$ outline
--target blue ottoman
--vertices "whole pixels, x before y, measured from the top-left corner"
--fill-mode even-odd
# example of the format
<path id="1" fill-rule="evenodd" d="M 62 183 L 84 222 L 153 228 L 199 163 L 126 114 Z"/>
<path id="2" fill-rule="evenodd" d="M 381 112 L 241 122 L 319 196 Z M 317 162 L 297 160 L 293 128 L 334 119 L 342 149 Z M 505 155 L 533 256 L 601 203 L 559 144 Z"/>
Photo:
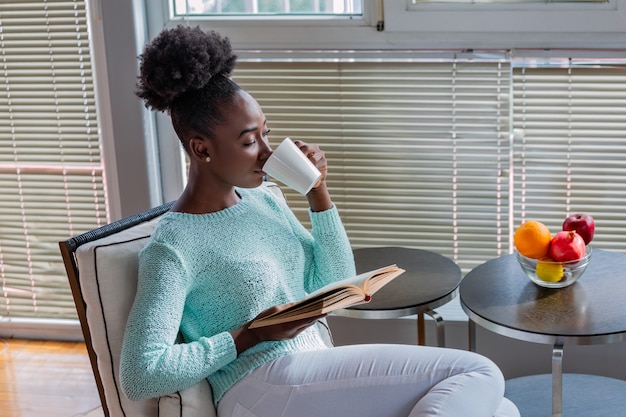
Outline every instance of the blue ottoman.
<path id="1" fill-rule="evenodd" d="M 567 417 L 626 417 L 626 381 L 607 377 L 583 374 L 571 374 L 563 374 L 562 416 Z M 506 380 L 505 397 L 511 400 L 519 409 L 522 417 L 548 417 L 552 415 L 552 374 L 541 374 Z"/>

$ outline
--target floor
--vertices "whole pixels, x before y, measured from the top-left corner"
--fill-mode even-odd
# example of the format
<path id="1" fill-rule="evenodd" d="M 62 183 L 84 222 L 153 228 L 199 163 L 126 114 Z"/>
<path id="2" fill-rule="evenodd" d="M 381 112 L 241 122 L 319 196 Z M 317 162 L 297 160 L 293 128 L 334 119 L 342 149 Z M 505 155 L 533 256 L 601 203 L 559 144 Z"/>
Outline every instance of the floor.
<path id="1" fill-rule="evenodd" d="M 24 340 L 11 339 L 7 340 L 0 339 L 0 414 L 5 417 L 104 417 L 84 343 Z"/>

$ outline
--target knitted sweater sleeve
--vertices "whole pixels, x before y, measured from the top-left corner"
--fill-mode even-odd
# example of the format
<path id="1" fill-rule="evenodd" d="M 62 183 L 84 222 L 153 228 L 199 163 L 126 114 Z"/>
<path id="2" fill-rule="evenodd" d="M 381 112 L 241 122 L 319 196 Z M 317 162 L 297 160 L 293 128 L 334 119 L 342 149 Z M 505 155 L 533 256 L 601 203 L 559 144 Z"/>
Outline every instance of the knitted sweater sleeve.
<path id="1" fill-rule="evenodd" d="M 121 386 L 128 399 L 135 400 L 156 397 L 178 391 L 192 386 L 237 358 L 235 344 L 229 332 L 219 333 L 211 337 L 203 337 L 196 341 L 180 344 L 176 343 L 190 277 L 175 252 L 164 245 L 156 243 L 151 245 L 150 250 L 141 252 L 139 279 L 136 297 L 128 319 L 122 350 L 120 365 L 120 376 Z"/>
<path id="2" fill-rule="evenodd" d="M 290 208 L 286 201 L 277 199 L 272 195 L 274 200 L 281 211 L 290 224 L 296 235 L 300 236 L 301 244 L 307 253 L 305 269 L 304 286 L 308 294 L 330 283 L 356 275 L 356 269 L 350 242 L 337 207 L 333 205 L 330 209 L 317 212 L 310 209 L 308 211 L 311 224 L 311 230 L 306 230 Z"/>
<path id="3" fill-rule="evenodd" d="M 313 255 L 311 265 L 307 267 L 308 274 L 305 278 L 305 290 L 310 293 L 332 282 L 347 278 L 356 274 L 353 254 L 346 231 L 341 221 L 337 208 L 334 205 L 331 209 L 320 212 L 309 211 L 311 222 L 311 234 L 312 238 L 311 247 Z"/>

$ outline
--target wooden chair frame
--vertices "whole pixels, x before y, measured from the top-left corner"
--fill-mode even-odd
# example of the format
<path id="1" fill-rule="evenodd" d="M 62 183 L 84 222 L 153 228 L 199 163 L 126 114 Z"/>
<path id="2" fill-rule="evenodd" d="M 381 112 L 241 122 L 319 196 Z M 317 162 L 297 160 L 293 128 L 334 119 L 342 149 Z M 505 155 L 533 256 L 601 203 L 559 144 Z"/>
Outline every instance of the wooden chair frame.
<path id="1" fill-rule="evenodd" d="M 77 249 L 83 244 L 106 237 L 155 218 L 170 210 L 174 202 L 173 201 L 151 209 L 135 214 L 101 227 L 59 242 L 59 246 L 68 278 L 84 338 L 102 405 L 105 416 L 111 416 L 107 408 L 103 384 L 97 364 L 97 356 L 93 348 L 91 335 L 87 320 L 86 311 L 86 306 L 83 300 L 80 286 L 79 271 L 75 255 Z"/>

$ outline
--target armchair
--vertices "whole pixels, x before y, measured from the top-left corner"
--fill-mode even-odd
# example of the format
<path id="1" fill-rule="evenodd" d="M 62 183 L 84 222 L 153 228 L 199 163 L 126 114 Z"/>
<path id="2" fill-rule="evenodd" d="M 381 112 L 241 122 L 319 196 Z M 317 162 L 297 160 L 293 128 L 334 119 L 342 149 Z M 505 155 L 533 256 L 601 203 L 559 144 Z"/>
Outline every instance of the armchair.
<path id="1" fill-rule="evenodd" d="M 158 416 L 216 417 L 210 385 L 205 379 L 187 390 L 159 398 L 141 401 L 129 401 L 121 391 L 118 372 L 121 348 L 127 318 L 134 299 L 137 283 L 138 253 L 147 242 L 161 215 L 170 209 L 174 202 L 170 202 L 134 215 L 61 242 L 59 244 L 87 348 L 105 416 L 110 417 L 124 416 L 129 417 Z M 268 182 L 262 185 L 268 187 L 283 199 L 282 190 L 275 184 Z M 330 334 L 321 332 L 328 336 L 326 343 L 331 344 Z"/>

